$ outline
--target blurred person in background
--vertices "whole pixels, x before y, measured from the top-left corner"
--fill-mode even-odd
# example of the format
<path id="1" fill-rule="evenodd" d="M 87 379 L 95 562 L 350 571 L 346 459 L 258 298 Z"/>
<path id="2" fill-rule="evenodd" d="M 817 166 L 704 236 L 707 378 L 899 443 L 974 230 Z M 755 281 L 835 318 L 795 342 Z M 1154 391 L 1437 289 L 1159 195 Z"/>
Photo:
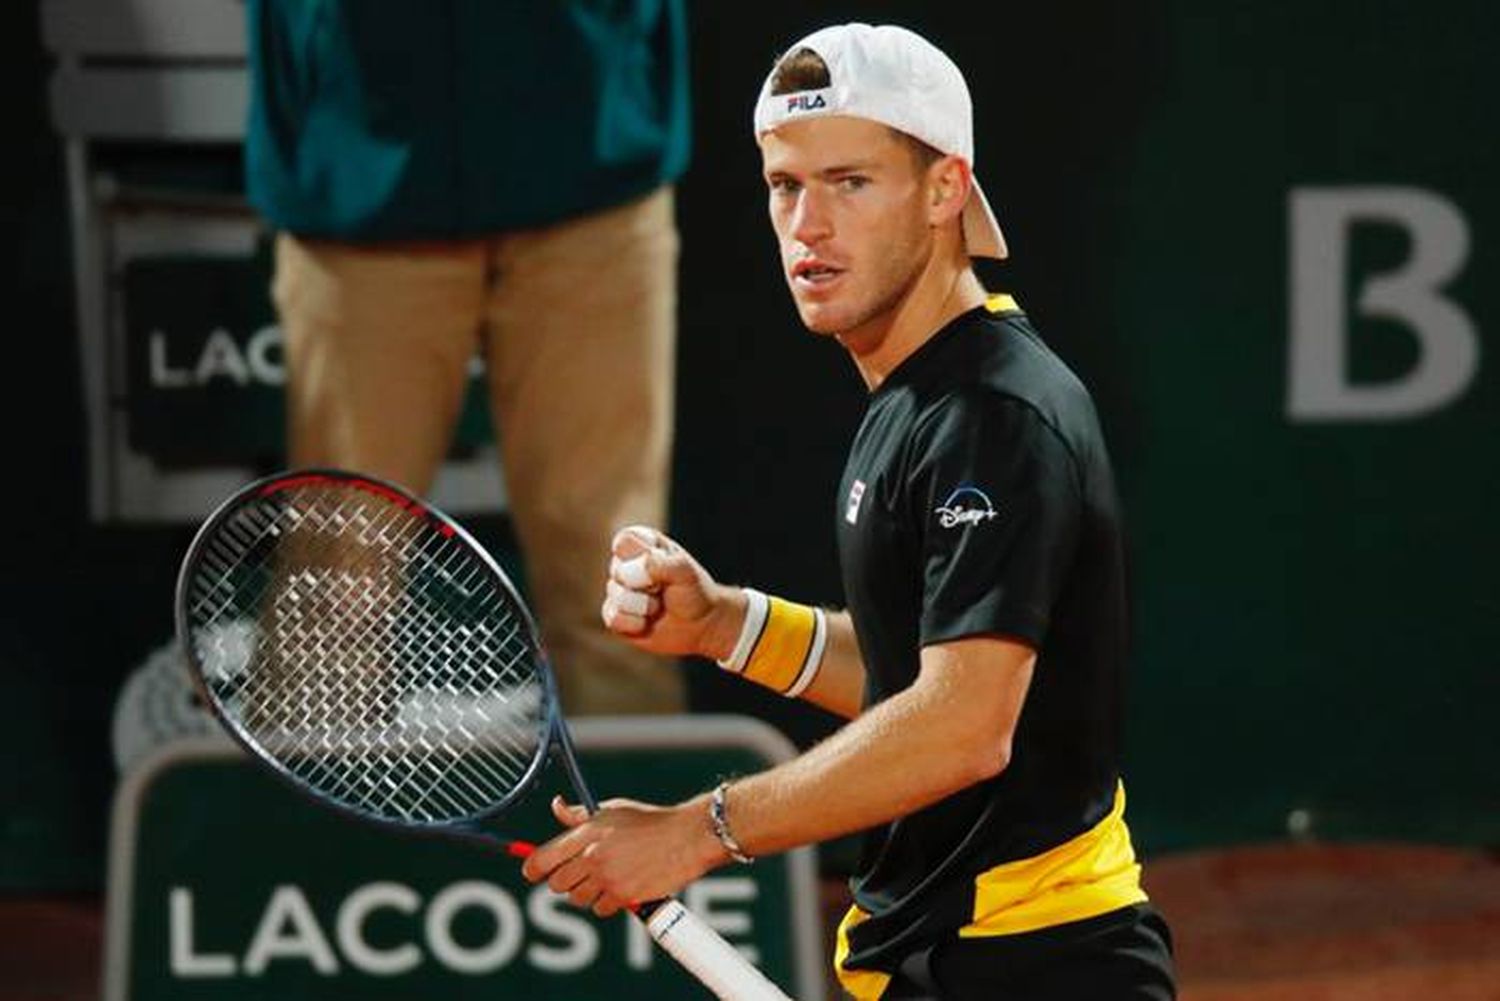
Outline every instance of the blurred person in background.
<path id="1" fill-rule="evenodd" d="M 482 355 L 513 516 L 530 590 L 570 713 L 674 712 L 684 704 L 680 675 L 652 656 L 610 641 L 596 614 L 604 553 L 616 528 L 629 522 L 662 523 L 667 509 L 672 429 L 678 246 L 672 186 L 687 167 L 690 149 L 685 11 L 681 0 L 323 0 L 249 0 L 252 97 L 246 151 L 248 197 L 277 233 L 272 294 L 286 338 L 289 459 L 294 466 L 331 465 L 381 476 L 425 494 L 448 452 L 476 353 Z"/>

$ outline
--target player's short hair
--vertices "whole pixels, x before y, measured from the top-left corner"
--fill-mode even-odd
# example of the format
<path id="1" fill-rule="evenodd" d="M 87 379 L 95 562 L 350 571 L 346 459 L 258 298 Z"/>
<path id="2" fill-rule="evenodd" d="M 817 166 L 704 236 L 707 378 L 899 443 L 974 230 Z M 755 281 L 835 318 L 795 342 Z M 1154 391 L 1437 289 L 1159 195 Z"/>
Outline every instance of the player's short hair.
<path id="1" fill-rule="evenodd" d="M 802 47 L 788 54 L 773 69 L 770 94 L 777 96 L 826 88 L 832 85 L 831 75 L 825 60 L 812 48 Z M 897 129 L 887 126 L 885 127 L 909 150 L 919 171 L 923 171 L 945 155 L 933 146 Z"/>
<path id="2" fill-rule="evenodd" d="M 803 47 L 785 56 L 774 68 L 771 89 L 772 94 L 778 96 L 809 90 L 823 89 L 831 86 L 831 77 L 828 67 L 820 55 L 812 49 Z"/>

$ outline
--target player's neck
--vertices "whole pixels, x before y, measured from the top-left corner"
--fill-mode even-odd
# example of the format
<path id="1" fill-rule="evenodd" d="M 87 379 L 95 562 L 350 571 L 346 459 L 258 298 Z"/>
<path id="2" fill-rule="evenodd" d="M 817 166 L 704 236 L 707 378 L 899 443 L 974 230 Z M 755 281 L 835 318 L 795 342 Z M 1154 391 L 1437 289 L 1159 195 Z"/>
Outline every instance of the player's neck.
<path id="1" fill-rule="evenodd" d="M 848 351 L 868 389 L 873 392 L 897 366 L 955 318 L 985 302 L 987 293 L 972 269 L 967 255 L 935 255 L 906 293 L 890 308 L 855 329 L 838 334 L 837 338 Z"/>

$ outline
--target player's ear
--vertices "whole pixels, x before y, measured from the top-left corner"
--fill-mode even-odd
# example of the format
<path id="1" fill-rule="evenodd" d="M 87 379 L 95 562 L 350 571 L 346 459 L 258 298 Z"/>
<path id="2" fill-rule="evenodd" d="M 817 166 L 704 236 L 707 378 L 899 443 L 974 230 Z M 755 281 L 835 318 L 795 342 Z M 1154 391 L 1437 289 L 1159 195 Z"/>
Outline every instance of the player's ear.
<path id="1" fill-rule="evenodd" d="M 967 199 L 971 183 L 971 172 L 967 163 L 959 157 L 949 155 L 934 161 L 928 168 L 929 217 L 932 225 L 942 225 L 960 216 Z"/>

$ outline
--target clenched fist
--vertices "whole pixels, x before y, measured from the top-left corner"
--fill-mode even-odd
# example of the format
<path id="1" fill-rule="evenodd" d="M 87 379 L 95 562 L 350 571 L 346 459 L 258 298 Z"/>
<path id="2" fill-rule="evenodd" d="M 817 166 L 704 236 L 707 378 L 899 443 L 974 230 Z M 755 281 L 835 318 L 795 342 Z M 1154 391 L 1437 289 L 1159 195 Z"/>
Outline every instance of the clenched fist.
<path id="1" fill-rule="evenodd" d="M 717 660 L 729 657 L 744 621 L 747 603 L 742 589 L 719 584 L 681 545 L 660 531 L 646 526 L 629 526 L 618 531 L 612 542 L 612 555 L 601 614 L 606 627 L 636 647 L 657 654 L 703 656 Z"/>

